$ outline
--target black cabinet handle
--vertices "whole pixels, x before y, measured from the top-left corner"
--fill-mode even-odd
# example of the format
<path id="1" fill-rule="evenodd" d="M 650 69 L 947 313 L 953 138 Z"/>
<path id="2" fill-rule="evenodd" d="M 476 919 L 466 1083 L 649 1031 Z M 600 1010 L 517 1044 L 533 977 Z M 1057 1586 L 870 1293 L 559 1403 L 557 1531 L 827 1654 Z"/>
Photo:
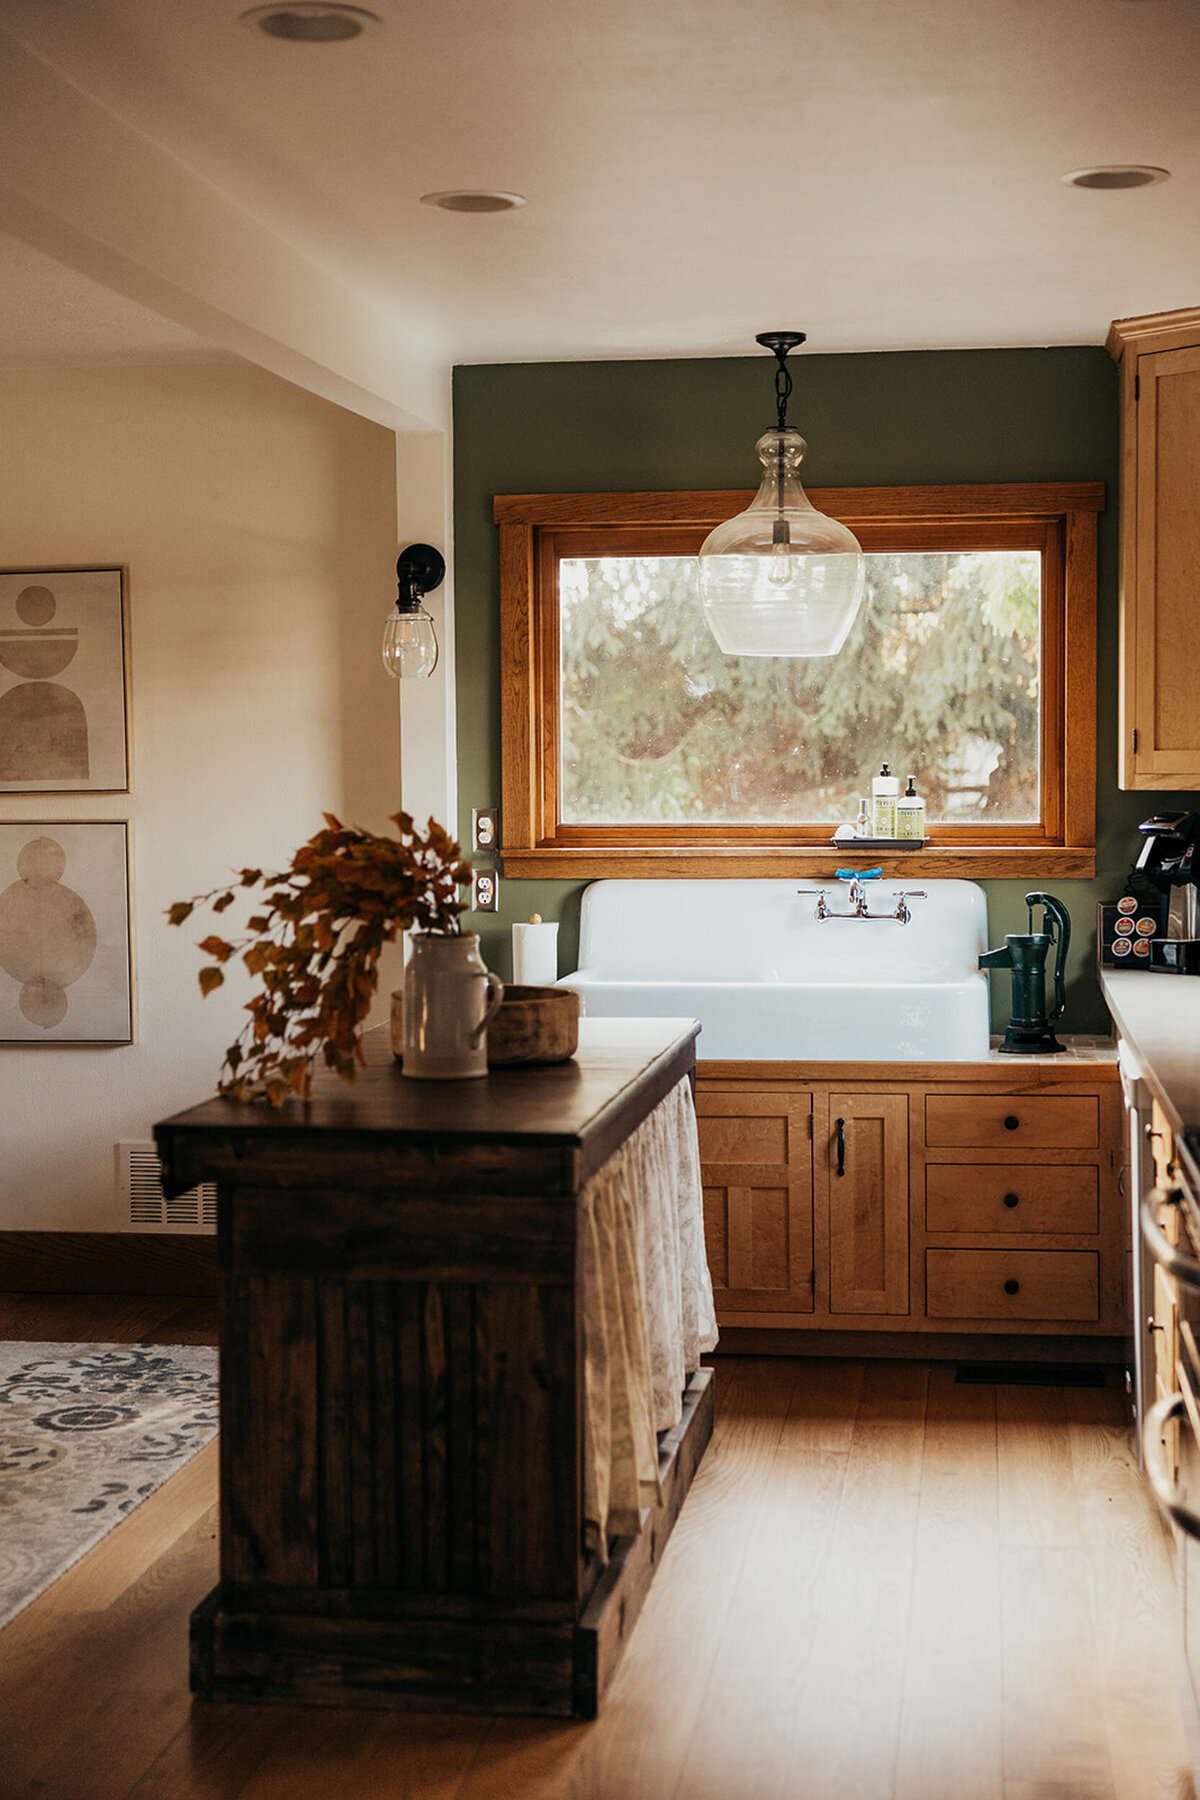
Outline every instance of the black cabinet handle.
<path id="1" fill-rule="evenodd" d="M 1009 1295 L 1014 1295 L 1019 1292 L 1020 1284 L 1018 1280 L 1014 1278 L 1009 1278 L 1004 1283 L 1004 1292 Z"/>
<path id="2" fill-rule="evenodd" d="M 1006 1130 L 1013 1131 L 1018 1130 L 1020 1123 L 1019 1118 L 1015 1115 L 1007 1115 L 1004 1120 L 1004 1126 Z"/>
<path id="3" fill-rule="evenodd" d="M 837 1149 L 837 1161 L 836 1172 L 838 1176 L 844 1176 L 845 1170 L 845 1151 L 846 1147 L 845 1132 L 845 1121 L 843 1117 L 838 1117 L 835 1125 Z"/>
<path id="4" fill-rule="evenodd" d="M 1008 1192 L 1003 1197 L 1003 1202 L 1004 1206 L 1011 1209 L 1016 1207 L 1019 1203 L 1019 1195 L 1014 1192 Z"/>

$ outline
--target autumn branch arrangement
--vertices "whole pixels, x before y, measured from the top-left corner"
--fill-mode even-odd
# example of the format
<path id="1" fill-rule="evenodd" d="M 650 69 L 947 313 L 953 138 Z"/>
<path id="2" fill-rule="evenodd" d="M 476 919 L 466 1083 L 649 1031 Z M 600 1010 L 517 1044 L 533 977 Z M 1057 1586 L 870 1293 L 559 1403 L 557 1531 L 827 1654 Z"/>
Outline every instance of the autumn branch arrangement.
<path id="1" fill-rule="evenodd" d="M 291 1093 L 307 1098 L 316 1054 L 344 1080 L 351 1083 L 364 1060 L 360 1033 L 378 984 L 378 961 L 383 948 L 411 926 L 433 934 L 456 935 L 466 903 L 457 892 L 472 876 L 456 842 L 431 818 L 422 836 L 407 813 L 392 815 L 396 839 L 345 826 L 325 813 L 326 827 L 298 848 L 288 869 L 275 873 L 245 868 L 231 885 L 171 905 L 165 916 L 171 925 L 182 926 L 199 906 L 221 914 L 234 904 L 239 890 L 260 890 L 260 909 L 246 921 L 246 936 L 229 941 L 213 933 L 197 946 L 212 960 L 198 974 L 205 997 L 224 984 L 223 966 L 238 956 L 263 990 L 247 1003 L 250 1021 L 226 1054 L 217 1091 L 241 1101 L 263 1099 L 278 1107 Z"/>

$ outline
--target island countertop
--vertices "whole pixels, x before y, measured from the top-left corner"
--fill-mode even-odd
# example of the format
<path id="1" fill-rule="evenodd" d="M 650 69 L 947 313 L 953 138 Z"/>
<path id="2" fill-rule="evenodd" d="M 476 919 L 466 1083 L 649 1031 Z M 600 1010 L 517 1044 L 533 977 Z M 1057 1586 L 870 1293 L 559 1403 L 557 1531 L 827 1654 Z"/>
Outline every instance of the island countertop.
<path id="1" fill-rule="evenodd" d="M 352 1139 L 359 1153 L 394 1153 L 405 1146 L 424 1158 L 437 1149 L 442 1175 L 451 1176 L 456 1153 L 472 1158 L 483 1144 L 513 1152 L 522 1181 L 535 1172 L 551 1191 L 575 1192 L 692 1066 L 698 1025 L 694 1019 L 613 1019 L 581 1019 L 578 1053 L 561 1064 L 499 1067 L 480 1079 L 435 1081 L 406 1079 L 392 1057 L 388 1027 L 376 1027 L 363 1036 L 367 1063 L 351 1086 L 319 1067 L 310 1100 L 288 1099 L 280 1109 L 214 1097 L 155 1126 L 166 1191 L 173 1195 L 240 1165 L 252 1146 L 260 1153 L 272 1139 L 298 1147 L 313 1166 Z"/>
<path id="2" fill-rule="evenodd" d="M 1149 971 L 1103 970 L 1100 987 L 1122 1037 L 1129 1041 L 1176 1134 L 1200 1128 L 1200 978 Z"/>

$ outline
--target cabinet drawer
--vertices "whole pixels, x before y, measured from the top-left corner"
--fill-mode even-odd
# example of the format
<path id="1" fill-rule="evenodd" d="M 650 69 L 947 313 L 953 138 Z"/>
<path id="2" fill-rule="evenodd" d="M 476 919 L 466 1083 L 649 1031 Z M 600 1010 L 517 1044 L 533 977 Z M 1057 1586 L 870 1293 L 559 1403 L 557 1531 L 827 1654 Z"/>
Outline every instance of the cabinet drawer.
<path id="1" fill-rule="evenodd" d="M 997 1319 L 1093 1322 L 1099 1318 L 1098 1257 L 1095 1252 L 931 1249 L 926 1251 L 927 1317 L 943 1319 Z"/>
<path id="2" fill-rule="evenodd" d="M 1099 1230 L 1099 1180 L 1096 1166 L 1049 1166 L 1034 1164 L 946 1164 L 926 1165 L 926 1229 L 933 1232 L 1042 1233 L 1056 1232 L 1094 1234 Z"/>
<path id="3" fill-rule="evenodd" d="M 1152 1316 L 1148 1323 L 1154 1348 L 1153 1352 L 1158 1383 L 1167 1392 L 1174 1392 L 1176 1385 L 1176 1364 L 1178 1353 L 1178 1302 L 1175 1281 L 1155 1262 L 1154 1269 Z"/>
<path id="4" fill-rule="evenodd" d="M 1159 1102 L 1155 1099 L 1152 1104 L 1152 1116 L 1149 1137 L 1155 1172 L 1155 1180 L 1158 1185 L 1170 1186 L 1175 1174 L 1174 1147 L 1173 1134 L 1168 1120 Z"/>
<path id="5" fill-rule="evenodd" d="M 1095 1095 L 1047 1095 L 1025 1096 L 1007 1094 L 970 1096 L 927 1095 L 926 1104 L 926 1143 L 934 1147 L 1013 1147 L 1023 1145 L 1045 1148 L 1094 1148 L 1099 1142 L 1099 1101 Z"/>

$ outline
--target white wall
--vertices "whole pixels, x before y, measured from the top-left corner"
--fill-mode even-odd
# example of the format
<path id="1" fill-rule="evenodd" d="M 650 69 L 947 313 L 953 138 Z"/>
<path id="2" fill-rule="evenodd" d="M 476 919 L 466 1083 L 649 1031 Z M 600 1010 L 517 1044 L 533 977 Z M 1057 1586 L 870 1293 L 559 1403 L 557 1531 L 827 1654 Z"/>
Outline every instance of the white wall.
<path id="1" fill-rule="evenodd" d="M 377 830 L 399 806 L 398 691 L 379 663 L 381 627 L 393 595 L 396 546 L 396 442 L 392 432 L 243 363 L 213 360 L 184 364 L 0 370 L 0 456 L 5 472 L 0 521 L 0 567 L 126 565 L 129 571 L 132 671 L 132 791 L 126 795 L 0 796 L 0 822 L 129 818 L 132 827 L 138 1040 L 131 1048 L 0 1047 L 0 1229 L 115 1229 L 113 1146 L 119 1139 L 148 1139 L 153 1122 L 212 1093 L 224 1048 L 237 1035 L 249 986 L 234 981 L 202 1003 L 196 983 L 200 930 L 168 928 L 162 917 L 169 902 L 215 886 L 242 865 L 277 867 L 320 825 L 323 810 Z M 385 995 L 400 967 L 397 952 L 380 987 Z"/>

